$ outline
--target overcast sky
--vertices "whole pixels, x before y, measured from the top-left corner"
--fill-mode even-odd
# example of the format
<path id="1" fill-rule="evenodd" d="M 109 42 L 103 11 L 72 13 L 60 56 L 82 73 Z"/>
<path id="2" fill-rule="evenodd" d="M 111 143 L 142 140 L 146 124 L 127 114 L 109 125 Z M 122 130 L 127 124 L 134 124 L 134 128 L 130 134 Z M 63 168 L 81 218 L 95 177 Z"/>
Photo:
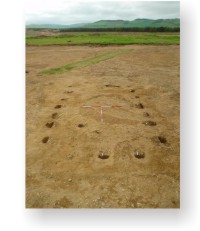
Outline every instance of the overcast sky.
<path id="1" fill-rule="evenodd" d="M 118 19 L 127 20 L 133 20 L 137 18 L 144 18 L 155 19 L 178 18 L 180 17 L 179 6 L 179 1 L 128 1 L 124 0 L 108 1 L 110 0 L 105 1 L 93 0 L 95 1 L 77 0 L 25 0 L 25 8 L 26 24 L 64 24 L 66 25 L 78 23 L 83 23 L 94 22 L 100 20 L 114 20 Z"/>

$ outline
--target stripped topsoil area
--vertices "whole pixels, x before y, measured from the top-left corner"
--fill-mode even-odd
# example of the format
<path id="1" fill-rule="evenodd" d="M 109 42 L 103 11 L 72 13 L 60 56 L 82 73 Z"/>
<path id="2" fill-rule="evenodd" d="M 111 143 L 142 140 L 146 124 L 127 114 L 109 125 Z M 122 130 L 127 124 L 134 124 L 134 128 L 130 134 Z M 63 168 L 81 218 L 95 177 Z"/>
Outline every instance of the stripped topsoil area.
<path id="1" fill-rule="evenodd" d="M 180 208 L 179 182 L 180 178 L 179 117 L 179 55 L 180 51 L 179 46 L 128 45 L 124 46 L 91 47 L 87 46 L 42 46 L 38 47 L 30 46 L 26 47 L 26 207 L 32 208 Z M 122 107 L 103 108 L 103 122 L 101 122 L 100 108 L 84 108 L 83 105 L 117 105 Z"/>

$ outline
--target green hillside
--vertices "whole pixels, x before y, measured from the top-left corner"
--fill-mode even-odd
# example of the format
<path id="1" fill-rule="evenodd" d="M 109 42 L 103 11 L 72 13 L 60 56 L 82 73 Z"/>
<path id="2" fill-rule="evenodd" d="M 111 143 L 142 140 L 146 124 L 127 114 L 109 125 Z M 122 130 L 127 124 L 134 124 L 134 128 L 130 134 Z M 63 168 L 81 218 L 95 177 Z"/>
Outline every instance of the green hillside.
<path id="1" fill-rule="evenodd" d="M 41 29 L 45 29 L 43 28 L 50 29 L 59 29 L 78 28 L 127 28 L 157 28 L 161 27 L 174 28 L 180 27 L 180 19 L 159 19 L 155 20 L 149 19 L 136 19 L 132 21 L 120 20 L 102 20 L 92 23 L 87 24 L 83 23 L 77 24 L 68 25 L 50 24 L 31 24 L 26 26 L 26 28 Z"/>
<path id="2" fill-rule="evenodd" d="M 156 20 L 148 19 L 137 19 L 132 21 L 118 20 L 102 20 L 92 23 L 82 26 L 85 28 L 132 28 L 132 27 L 136 28 L 155 27 L 167 27 L 171 28 L 180 27 L 180 19 L 160 19 Z"/>

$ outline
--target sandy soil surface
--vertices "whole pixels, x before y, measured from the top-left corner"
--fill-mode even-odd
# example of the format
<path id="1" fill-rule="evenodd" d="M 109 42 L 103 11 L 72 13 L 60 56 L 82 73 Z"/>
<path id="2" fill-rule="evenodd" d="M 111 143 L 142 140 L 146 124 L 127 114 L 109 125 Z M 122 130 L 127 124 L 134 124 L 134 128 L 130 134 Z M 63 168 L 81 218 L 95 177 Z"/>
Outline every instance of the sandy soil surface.
<path id="1" fill-rule="evenodd" d="M 31 208 L 180 208 L 179 182 L 180 178 L 179 117 L 179 46 L 130 45 L 125 47 L 121 46 L 92 47 L 84 46 L 59 46 L 27 47 L 26 54 L 26 168 L 26 207 Z M 75 68 L 60 75 L 40 75 L 41 71 L 86 59 L 109 52 L 117 51 L 127 49 L 126 53 L 119 53 L 113 58 L 79 68 Z M 103 122 L 100 121 L 100 108 L 83 108 L 82 105 L 120 105 L 120 108 L 103 108 Z"/>

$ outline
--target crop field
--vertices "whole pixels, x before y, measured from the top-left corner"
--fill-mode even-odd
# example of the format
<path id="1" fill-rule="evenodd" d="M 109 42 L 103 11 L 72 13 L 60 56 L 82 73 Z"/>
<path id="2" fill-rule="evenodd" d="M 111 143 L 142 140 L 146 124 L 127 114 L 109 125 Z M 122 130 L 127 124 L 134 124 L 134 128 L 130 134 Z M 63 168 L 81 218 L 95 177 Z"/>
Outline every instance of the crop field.
<path id="1" fill-rule="evenodd" d="M 179 125 L 180 101 L 180 57 L 179 34 L 134 34 L 75 34 L 62 34 L 27 36 L 26 59 L 26 208 L 180 208 L 180 150 L 179 143 L 180 129 Z M 110 106 L 103 108 L 99 106 Z"/>
<path id="2" fill-rule="evenodd" d="M 179 34 L 164 35 L 164 37 L 161 33 L 155 34 L 151 33 L 135 33 L 115 34 L 109 33 L 105 34 L 103 33 L 99 34 L 97 33 L 83 34 L 77 33 L 79 34 L 63 34 L 55 36 L 31 36 L 27 37 L 26 41 L 27 45 L 38 45 L 36 46 L 47 45 L 93 45 L 97 44 L 102 45 L 117 45 L 140 44 L 150 44 L 171 45 L 178 45 L 180 41 L 180 37 Z"/>

